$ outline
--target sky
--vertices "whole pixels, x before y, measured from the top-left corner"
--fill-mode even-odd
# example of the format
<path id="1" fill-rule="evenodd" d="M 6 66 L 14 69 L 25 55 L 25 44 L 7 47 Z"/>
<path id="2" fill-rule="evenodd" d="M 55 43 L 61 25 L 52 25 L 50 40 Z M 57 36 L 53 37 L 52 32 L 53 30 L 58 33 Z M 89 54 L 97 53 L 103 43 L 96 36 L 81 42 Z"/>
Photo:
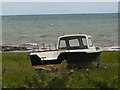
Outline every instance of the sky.
<path id="1" fill-rule="evenodd" d="M 118 13 L 118 2 L 2 2 L 2 13 L 0 13 L 0 14 L 5 15 L 30 15 L 47 14 L 73 14 L 90 13 Z"/>
<path id="2" fill-rule="evenodd" d="M 1 0 L 1 2 L 119 2 L 120 0 Z"/>

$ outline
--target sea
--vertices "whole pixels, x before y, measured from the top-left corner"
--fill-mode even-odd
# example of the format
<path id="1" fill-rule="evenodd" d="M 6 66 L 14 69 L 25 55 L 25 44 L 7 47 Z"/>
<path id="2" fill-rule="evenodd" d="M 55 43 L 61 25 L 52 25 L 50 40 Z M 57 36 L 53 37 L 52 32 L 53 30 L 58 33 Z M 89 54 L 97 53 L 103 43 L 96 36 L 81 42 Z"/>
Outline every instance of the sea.
<path id="1" fill-rule="evenodd" d="M 91 35 L 93 39 L 95 45 L 103 48 L 106 47 L 114 47 L 118 46 L 118 14 L 53 14 L 49 15 L 16 15 L 2 16 L 2 45 L 22 45 L 25 43 L 36 43 L 40 45 L 44 44 L 42 43 L 49 44 L 53 44 L 57 43 L 58 37 L 63 35 L 76 34 L 82 33 L 85 34 Z"/>

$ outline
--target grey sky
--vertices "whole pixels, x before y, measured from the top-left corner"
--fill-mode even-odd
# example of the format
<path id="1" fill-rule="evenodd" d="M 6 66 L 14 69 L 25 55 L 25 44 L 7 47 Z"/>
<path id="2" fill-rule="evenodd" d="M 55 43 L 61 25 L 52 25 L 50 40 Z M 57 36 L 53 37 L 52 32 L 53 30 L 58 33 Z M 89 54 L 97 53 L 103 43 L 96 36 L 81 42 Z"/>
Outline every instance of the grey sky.
<path id="1" fill-rule="evenodd" d="M 118 13 L 118 3 L 116 2 L 73 2 L 75 3 L 71 2 L 43 2 L 45 3 L 41 2 L 5 2 L 3 3 L 2 4 L 2 14 L 5 15 L 21 15 L 36 14 L 73 14 L 88 13 Z"/>

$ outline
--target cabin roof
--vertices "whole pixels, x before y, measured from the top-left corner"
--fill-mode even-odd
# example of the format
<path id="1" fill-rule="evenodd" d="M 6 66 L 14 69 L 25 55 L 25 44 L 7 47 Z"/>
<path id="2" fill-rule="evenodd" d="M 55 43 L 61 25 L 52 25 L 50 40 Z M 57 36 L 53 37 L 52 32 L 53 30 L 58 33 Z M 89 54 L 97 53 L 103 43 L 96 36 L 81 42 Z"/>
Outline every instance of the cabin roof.
<path id="1" fill-rule="evenodd" d="M 61 38 L 68 37 L 79 36 L 83 36 L 87 37 L 89 35 L 83 34 L 73 34 L 69 35 L 65 35 L 58 37 Z"/>

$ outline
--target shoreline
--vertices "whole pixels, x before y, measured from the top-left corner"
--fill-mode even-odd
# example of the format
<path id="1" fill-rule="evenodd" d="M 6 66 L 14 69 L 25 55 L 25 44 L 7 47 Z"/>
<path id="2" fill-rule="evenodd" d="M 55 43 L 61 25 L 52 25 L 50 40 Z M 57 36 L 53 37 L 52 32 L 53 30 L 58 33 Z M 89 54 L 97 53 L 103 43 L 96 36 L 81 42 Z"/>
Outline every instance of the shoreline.
<path id="1" fill-rule="evenodd" d="M 35 48 L 34 46 L 30 48 L 29 46 L 16 46 L 13 45 L 9 46 L 0 46 L 1 49 L 0 52 L 30 52 L 37 51 L 41 51 L 44 50 L 39 47 L 37 47 Z M 111 46 L 113 47 L 99 47 L 103 50 L 101 51 L 120 51 L 120 47 L 116 46 Z"/>
<path id="2" fill-rule="evenodd" d="M 39 50 L 16 50 L 12 51 L 0 51 L 2 53 L 8 53 L 6 52 L 11 53 L 17 52 L 16 53 L 18 52 L 20 53 L 29 52 L 39 51 L 41 50 Z M 120 49 L 102 49 L 102 51 L 111 51 L 109 52 L 114 51 L 119 52 L 120 50 Z"/>

